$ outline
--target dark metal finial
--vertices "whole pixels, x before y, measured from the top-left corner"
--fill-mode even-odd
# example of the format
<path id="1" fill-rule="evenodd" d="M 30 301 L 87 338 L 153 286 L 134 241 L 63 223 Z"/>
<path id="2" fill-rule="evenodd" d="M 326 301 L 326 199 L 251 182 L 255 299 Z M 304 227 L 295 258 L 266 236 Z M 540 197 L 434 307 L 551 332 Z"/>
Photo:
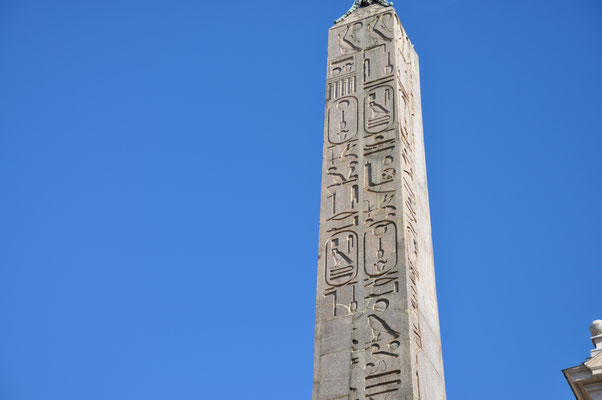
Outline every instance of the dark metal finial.
<path id="1" fill-rule="evenodd" d="M 348 12 L 346 13 L 340 18 L 334 22 L 336 24 L 342 21 L 355 11 L 360 8 L 369 6 L 373 4 L 378 4 L 385 7 L 393 6 L 393 3 L 386 0 L 355 0 L 354 3 Z"/>

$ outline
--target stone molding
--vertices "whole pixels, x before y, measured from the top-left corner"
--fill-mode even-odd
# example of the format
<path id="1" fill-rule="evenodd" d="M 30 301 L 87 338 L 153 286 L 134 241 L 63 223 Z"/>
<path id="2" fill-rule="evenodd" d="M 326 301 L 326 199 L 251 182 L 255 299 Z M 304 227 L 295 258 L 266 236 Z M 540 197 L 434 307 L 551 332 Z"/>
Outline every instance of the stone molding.
<path id="1" fill-rule="evenodd" d="M 591 352 L 591 357 L 586 360 L 583 364 L 563 370 L 563 373 L 575 395 L 577 400 L 602 400 L 602 321 L 598 320 L 593 322 L 590 328 L 592 335 L 591 339 L 595 347 Z"/>

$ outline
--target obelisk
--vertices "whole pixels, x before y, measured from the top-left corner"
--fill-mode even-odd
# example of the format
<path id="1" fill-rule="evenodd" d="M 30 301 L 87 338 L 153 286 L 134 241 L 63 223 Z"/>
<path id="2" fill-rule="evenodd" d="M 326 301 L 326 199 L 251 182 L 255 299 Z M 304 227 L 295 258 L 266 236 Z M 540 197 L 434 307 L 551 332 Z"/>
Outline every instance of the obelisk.
<path id="1" fill-rule="evenodd" d="M 355 10 L 330 28 L 329 35 L 317 298 L 313 400 L 442 400 L 446 398 L 445 391 L 429 212 L 421 110 L 418 57 L 393 8 L 364 0 L 357 0 Z"/>

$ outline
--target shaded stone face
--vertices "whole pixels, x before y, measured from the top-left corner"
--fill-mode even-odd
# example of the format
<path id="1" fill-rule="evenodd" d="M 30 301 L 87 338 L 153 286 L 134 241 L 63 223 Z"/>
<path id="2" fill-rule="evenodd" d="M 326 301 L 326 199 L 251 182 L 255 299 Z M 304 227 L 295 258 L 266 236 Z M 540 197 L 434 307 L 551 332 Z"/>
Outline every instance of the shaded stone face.
<path id="1" fill-rule="evenodd" d="M 329 37 L 320 230 L 313 400 L 444 400 L 445 396 L 430 227 L 421 115 L 418 58 L 393 9 L 373 5 L 357 9 L 342 22 L 330 29 Z"/>

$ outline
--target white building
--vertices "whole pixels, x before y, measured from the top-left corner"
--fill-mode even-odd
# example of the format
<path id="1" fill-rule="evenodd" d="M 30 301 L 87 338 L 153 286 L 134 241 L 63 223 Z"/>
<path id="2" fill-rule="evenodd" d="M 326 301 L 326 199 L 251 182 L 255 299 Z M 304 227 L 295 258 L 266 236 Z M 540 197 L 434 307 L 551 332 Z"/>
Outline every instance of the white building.
<path id="1" fill-rule="evenodd" d="M 591 338 L 595 347 L 591 352 L 591 357 L 586 360 L 583 364 L 563 370 L 563 372 L 571 387 L 575 395 L 578 400 L 602 400 L 602 320 L 597 320 L 592 323 L 590 329 L 592 336 Z"/>

